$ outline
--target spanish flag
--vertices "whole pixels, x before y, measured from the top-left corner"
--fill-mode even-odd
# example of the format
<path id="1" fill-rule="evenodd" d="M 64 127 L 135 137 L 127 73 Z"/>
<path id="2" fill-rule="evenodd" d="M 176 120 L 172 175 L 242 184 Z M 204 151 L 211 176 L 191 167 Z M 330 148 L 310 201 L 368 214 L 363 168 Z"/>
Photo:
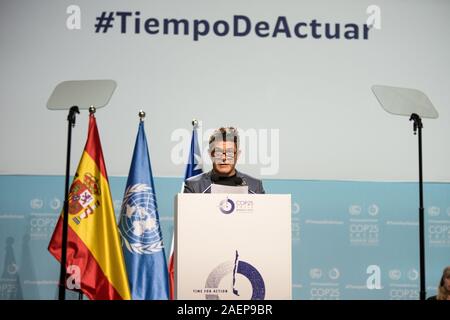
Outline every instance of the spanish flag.
<path id="1" fill-rule="evenodd" d="M 124 259 L 120 242 L 120 237 L 115 217 L 103 155 L 95 117 L 91 113 L 89 121 L 89 130 L 86 145 L 69 192 L 69 208 L 67 254 L 66 268 L 70 266 L 79 268 L 81 291 L 90 299 L 99 299 L 103 300 L 116 299 L 127 299 L 131 298 Z M 61 256 L 63 216 L 61 215 L 53 233 L 48 249 L 57 260 L 61 262 Z"/>

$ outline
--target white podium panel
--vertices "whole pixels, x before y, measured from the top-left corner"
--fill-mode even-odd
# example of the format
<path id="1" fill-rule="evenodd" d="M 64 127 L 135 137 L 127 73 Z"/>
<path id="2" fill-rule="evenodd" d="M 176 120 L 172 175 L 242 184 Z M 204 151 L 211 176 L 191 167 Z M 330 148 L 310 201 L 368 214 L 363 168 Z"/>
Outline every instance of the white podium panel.
<path id="1" fill-rule="evenodd" d="M 176 198 L 175 235 L 175 298 L 189 300 L 193 299 L 250 300 L 291 299 L 291 195 L 221 194 L 178 194 Z"/>

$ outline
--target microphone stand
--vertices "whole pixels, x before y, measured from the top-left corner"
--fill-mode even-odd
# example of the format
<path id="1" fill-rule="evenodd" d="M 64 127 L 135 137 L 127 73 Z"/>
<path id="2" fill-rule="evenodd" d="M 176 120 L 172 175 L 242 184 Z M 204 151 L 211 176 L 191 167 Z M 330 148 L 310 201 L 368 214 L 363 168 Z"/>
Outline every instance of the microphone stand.
<path id="1" fill-rule="evenodd" d="M 414 121 L 413 126 L 414 136 L 418 130 L 418 142 L 419 164 L 419 243 L 420 265 L 420 300 L 426 300 L 425 272 L 425 248 L 424 225 L 424 212 L 423 191 L 422 152 L 422 131 L 423 125 L 421 119 L 419 115 L 413 112 L 409 120 Z"/>

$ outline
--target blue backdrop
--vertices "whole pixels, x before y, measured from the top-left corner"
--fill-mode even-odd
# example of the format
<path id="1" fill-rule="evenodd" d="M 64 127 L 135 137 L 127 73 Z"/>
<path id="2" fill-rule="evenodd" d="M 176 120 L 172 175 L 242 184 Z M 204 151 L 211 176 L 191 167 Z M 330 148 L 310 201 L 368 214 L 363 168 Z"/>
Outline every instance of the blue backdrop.
<path id="1" fill-rule="evenodd" d="M 419 256 L 418 247 L 418 183 L 315 181 L 291 180 L 264 180 L 267 193 L 292 193 L 293 299 L 418 299 L 419 280 L 418 273 Z M 0 176 L 0 299 L 57 299 L 58 262 L 47 252 L 47 246 L 63 204 L 64 176 L 9 176 Z M 450 264 L 450 183 L 426 183 L 424 187 L 425 197 L 427 295 L 434 295 L 443 267 Z M 180 189 L 182 178 L 155 178 L 155 186 L 164 241 L 168 255 L 173 229 L 173 197 Z M 110 185 L 116 211 L 118 215 L 127 177 L 110 177 Z"/>

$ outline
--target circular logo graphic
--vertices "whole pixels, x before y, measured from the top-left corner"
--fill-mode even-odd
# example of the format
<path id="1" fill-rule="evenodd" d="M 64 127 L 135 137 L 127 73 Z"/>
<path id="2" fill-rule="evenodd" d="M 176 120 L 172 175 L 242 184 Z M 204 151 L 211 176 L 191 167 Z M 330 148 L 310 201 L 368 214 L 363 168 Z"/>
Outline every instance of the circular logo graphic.
<path id="1" fill-rule="evenodd" d="M 220 211 L 225 214 L 230 214 L 234 211 L 235 207 L 235 203 L 230 199 L 227 198 L 227 199 L 222 200 L 219 205 Z"/>
<path id="2" fill-rule="evenodd" d="M 43 200 L 35 198 L 30 201 L 30 205 L 32 209 L 41 209 L 43 206 Z"/>
<path id="3" fill-rule="evenodd" d="M 300 204 L 296 202 L 294 202 L 292 206 L 292 213 L 297 214 L 301 213 L 300 212 Z"/>
<path id="4" fill-rule="evenodd" d="M 340 276 L 340 273 L 338 269 L 336 268 L 332 268 L 334 269 L 329 270 L 328 274 L 329 278 L 333 280 L 337 280 Z"/>
<path id="5" fill-rule="evenodd" d="M 394 269 L 389 271 L 389 278 L 393 280 L 399 280 L 401 277 L 401 271 L 397 269 Z"/>
<path id="6" fill-rule="evenodd" d="M 316 280 L 321 278 L 322 276 L 322 270 L 318 268 L 312 268 L 314 269 L 310 269 L 309 274 L 311 279 L 316 279 Z"/>
<path id="7" fill-rule="evenodd" d="M 430 216 L 434 217 L 439 216 L 440 212 L 440 208 L 435 206 L 433 206 L 428 208 L 428 212 L 429 216 Z"/>
<path id="8" fill-rule="evenodd" d="M 159 226 L 157 213 L 156 202 L 151 187 L 145 184 L 137 184 L 128 187 L 124 199 L 121 212 L 120 231 L 125 244 L 128 250 L 134 253 L 143 254 L 149 254 L 161 251 L 163 247 L 161 232 Z"/>
<path id="9" fill-rule="evenodd" d="M 233 278 L 234 279 L 235 273 L 244 276 L 250 283 L 252 290 L 251 300 L 264 300 L 265 296 L 265 284 L 261 275 L 257 269 L 248 262 L 239 260 L 238 262 L 228 261 L 221 264 L 214 269 L 209 275 L 205 284 L 205 288 L 218 289 L 223 278 L 233 272 Z M 208 300 L 220 300 L 220 294 L 206 294 L 205 297 Z M 233 294 L 239 297 L 239 291 L 238 286 L 235 285 L 235 281 L 233 280 L 232 289 Z"/>
<path id="10" fill-rule="evenodd" d="M 15 263 L 12 263 L 7 266 L 7 272 L 11 275 L 12 275 L 16 274 L 19 268 L 18 267 Z"/>
<path id="11" fill-rule="evenodd" d="M 53 210 L 57 210 L 60 209 L 61 205 L 61 201 L 57 198 L 56 197 L 50 202 L 50 206 Z"/>
<path id="12" fill-rule="evenodd" d="M 408 278 L 412 281 L 413 281 L 417 280 L 419 276 L 419 272 L 415 269 L 410 269 L 408 272 Z"/>
<path id="13" fill-rule="evenodd" d="M 361 206 L 357 205 L 351 205 L 349 208 L 349 213 L 352 215 L 360 215 L 362 210 Z"/>
<path id="14" fill-rule="evenodd" d="M 369 206 L 368 211 L 368 212 L 370 216 L 374 216 L 378 215 L 379 211 L 379 207 L 375 204 L 373 204 Z"/>

